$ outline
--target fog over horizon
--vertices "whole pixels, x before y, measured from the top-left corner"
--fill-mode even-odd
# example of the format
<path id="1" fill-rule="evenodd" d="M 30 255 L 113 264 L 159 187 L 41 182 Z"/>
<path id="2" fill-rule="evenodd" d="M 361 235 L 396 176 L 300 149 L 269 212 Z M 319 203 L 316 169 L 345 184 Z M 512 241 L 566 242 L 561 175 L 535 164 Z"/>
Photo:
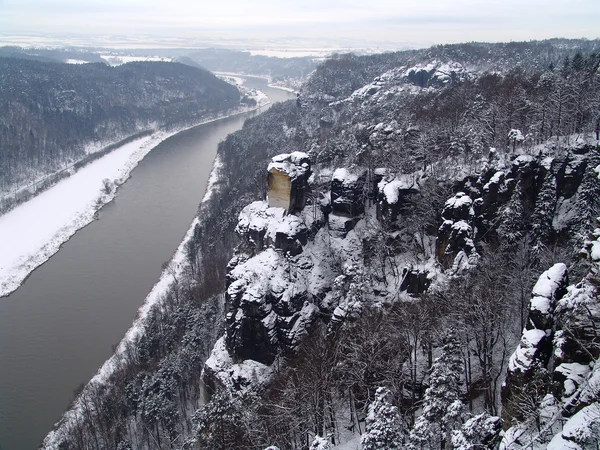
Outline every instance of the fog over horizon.
<path id="1" fill-rule="evenodd" d="M 323 47 L 372 47 L 391 48 L 424 47 L 435 44 L 475 41 L 491 42 L 533 40 L 557 37 L 599 39 L 600 3 L 594 0 L 544 1 L 537 0 L 522 2 L 515 0 L 483 2 L 472 0 L 414 2 L 386 0 L 359 1 L 355 0 L 304 1 L 300 2 L 267 0 L 248 2 L 237 0 L 215 3 L 174 0 L 167 2 L 155 0 L 88 0 L 84 2 L 73 0 L 0 0 L 0 44 L 22 44 L 28 40 L 7 39 L 6 36 L 50 36 L 81 39 L 79 44 L 99 45 L 107 35 L 132 45 L 138 35 L 151 36 L 154 45 L 171 46 L 198 45 L 204 42 L 240 44 L 249 40 L 255 43 L 281 42 L 283 46 L 316 45 Z"/>

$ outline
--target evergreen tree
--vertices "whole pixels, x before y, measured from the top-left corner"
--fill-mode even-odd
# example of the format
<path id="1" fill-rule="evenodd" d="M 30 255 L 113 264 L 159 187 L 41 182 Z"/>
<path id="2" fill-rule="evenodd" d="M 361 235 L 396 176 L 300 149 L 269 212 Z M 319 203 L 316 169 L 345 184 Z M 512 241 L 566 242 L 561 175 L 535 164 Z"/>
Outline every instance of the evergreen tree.
<path id="1" fill-rule="evenodd" d="M 577 204 L 577 208 L 580 213 L 577 223 L 574 228 L 578 229 L 580 236 L 584 236 L 591 224 L 595 223 L 595 219 L 600 213 L 600 179 L 596 168 L 600 167 L 600 157 L 597 153 L 593 152 L 589 156 L 588 163 L 582 180 L 578 190 Z"/>
<path id="2" fill-rule="evenodd" d="M 209 402 L 196 411 L 193 418 L 195 426 L 196 437 L 199 448 L 208 448 L 216 450 L 229 450 L 247 448 L 244 433 L 242 427 L 244 422 L 241 403 L 238 398 L 234 397 L 227 391 L 221 391 L 214 394 Z"/>
<path id="3" fill-rule="evenodd" d="M 427 449 L 446 448 L 450 443 L 450 433 L 460 421 L 464 410 L 464 405 L 460 399 L 461 395 L 461 387 L 462 361 L 460 351 L 460 342 L 454 331 L 450 330 L 446 336 L 440 357 L 434 361 L 430 375 L 430 387 L 426 390 L 423 402 L 423 412 L 418 418 L 409 436 L 409 449 Z"/>
<path id="4" fill-rule="evenodd" d="M 509 249 L 516 243 L 523 239 L 526 228 L 526 216 L 523 203 L 523 189 L 519 180 L 514 189 L 512 196 L 506 205 L 499 213 L 499 225 L 497 230 L 502 246 Z"/>
<path id="5" fill-rule="evenodd" d="M 401 448 L 402 435 L 400 424 L 400 418 L 397 407 L 392 405 L 389 400 L 391 393 L 387 388 L 379 387 L 376 392 L 375 399 L 369 407 L 369 412 L 366 421 L 366 431 L 361 438 L 361 442 L 363 450 L 379 450 L 383 449 L 394 450 Z"/>
<path id="6" fill-rule="evenodd" d="M 538 196 L 532 216 L 532 243 L 535 251 L 540 251 L 547 242 L 552 234 L 552 220 L 556 209 L 557 195 L 556 179 L 554 174 L 550 168 L 546 173 Z"/>
<path id="7" fill-rule="evenodd" d="M 489 415 L 485 412 L 469 419 L 460 430 L 457 430 L 452 433 L 452 442 L 454 450 L 473 450 L 477 449 L 486 450 L 490 450 L 495 449 L 501 437 L 502 425 L 502 420 L 498 417 Z"/>

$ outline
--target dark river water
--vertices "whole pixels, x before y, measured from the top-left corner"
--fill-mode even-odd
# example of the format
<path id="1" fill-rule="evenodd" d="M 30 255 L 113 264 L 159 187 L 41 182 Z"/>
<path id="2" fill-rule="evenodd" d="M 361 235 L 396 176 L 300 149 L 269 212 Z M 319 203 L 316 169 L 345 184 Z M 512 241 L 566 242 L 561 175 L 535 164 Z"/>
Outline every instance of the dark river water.
<path id="1" fill-rule="evenodd" d="M 170 259 L 192 221 L 204 192 L 218 144 L 229 134 L 241 128 L 245 119 L 256 113 L 249 113 L 200 126 L 180 133 L 161 143 L 148 154 L 132 172 L 132 176 L 119 190 L 116 199 L 102 209 L 99 219 L 78 232 L 46 263 L 33 272 L 21 287 L 9 296 L 0 299 L 0 450 L 27 450 L 36 448 L 73 399 L 73 391 L 92 377 L 128 329 L 144 299 L 160 275 L 162 263 Z M 294 94 L 267 87 L 263 79 L 248 78 L 245 85 L 261 89 L 274 102 L 294 98 Z"/>

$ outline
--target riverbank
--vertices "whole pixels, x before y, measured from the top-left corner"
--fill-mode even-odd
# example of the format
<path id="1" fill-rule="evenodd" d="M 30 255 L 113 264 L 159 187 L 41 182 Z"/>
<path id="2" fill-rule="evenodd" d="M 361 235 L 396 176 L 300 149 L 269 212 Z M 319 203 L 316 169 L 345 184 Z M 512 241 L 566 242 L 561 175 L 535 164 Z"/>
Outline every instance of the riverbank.
<path id="1" fill-rule="evenodd" d="M 84 152 L 88 155 L 56 172 L 38 176 L 35 180 L 23 186 L 16 186 L 5 192 L 0 192 L 0 216 L 15 208 L 21 204 L 25 203 L 55 185 L 60 181 L 72 175 L 82 168 L 96 160 L 123 146 L 140 138 L 153 134 L 154 130 L 149 129 L 140 131 L 117 142 L 110 143 L 103 145 L 90 144 Z"/>
<path id="2" fill-rule="evenodd" d="M 215 121 L 256 110 L 269 103 L 264 102 L 255 107 L 238 108 L 225 114 L 168 131 L 157 131 L 150 135 L 124 145 L 82 168 L 30 200 L 18 206 L 0 217 L 0 233 L 3 243 L 0 255 L 0 297 L 4 297 L 15 291 L 35 269 L 47 261 L 79 230 L 92 222 L 101 208 L 115 198 L 119 186 L 127 180 L 138 163 L 155 147 L 168 138 L 184 130 Z M 110 182 L 107 189 L 104 182 L 107 178 Z"/>

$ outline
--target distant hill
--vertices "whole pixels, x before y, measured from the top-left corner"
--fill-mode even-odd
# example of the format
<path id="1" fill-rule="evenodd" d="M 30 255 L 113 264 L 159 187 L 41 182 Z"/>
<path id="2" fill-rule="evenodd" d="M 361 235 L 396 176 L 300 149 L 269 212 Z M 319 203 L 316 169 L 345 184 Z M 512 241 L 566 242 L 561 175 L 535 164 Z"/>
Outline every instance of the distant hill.
<path id="1" fill-rule="evenodd" d="M 103 63 L 77 64 L 52 63 L 20 58 L 0 57 L 0 190 L 56 170 L 66 164 L 75 162 L 86 156 L 85 147 L 90 144 L 112 143 L 147 129 L 194 122 L 211 113 L 235 106 L 239 103 L 239 93 L 236 88 L 222 81 L 206 70 L 176 63 L 150 62 L 134 62 L 113 68 Z"/>
<path id="2" fill-rule="evenodd" d="M 188 53 L 188 57 L 197 63 L 211 71 L 215 71 L 263 75 L 267 75 L 272 77 L 273 81 L 300 80 L 306 80 L 312 71 L 316 68 L 318 64 L 313 57 L 301 57 L 283 58 L 271 57 L 260 55 L 253 55 L 249 52 L 214 48 L 212 49 L 202 49 Z"/>

